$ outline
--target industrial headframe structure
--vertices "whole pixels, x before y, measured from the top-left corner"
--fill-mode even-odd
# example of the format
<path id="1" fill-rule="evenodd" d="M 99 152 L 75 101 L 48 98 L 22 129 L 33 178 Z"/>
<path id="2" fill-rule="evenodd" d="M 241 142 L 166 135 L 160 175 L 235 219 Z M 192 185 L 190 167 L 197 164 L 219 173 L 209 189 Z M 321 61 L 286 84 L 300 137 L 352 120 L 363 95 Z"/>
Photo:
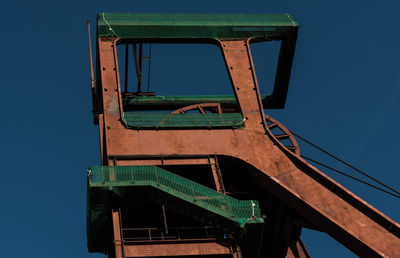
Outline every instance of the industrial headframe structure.
<path id="1" fill-rule="evenodd" d="M 300 237 L 303 227 L 325 232 L 359 256 L 366 257 L 400 257 L 400 226 L 395 222 L 302 159 L 295 139 L 284 126 L 264 113 L 265 109 L 283 108 L 285 104 L 296 41 L 298 25 L 290 15 L 167 14 L 121 13 L 99 13 L 97 24 L 96 82 L 92 81 L 94 123 L 99 125 L 101 156 L 101 166 L 90 167 L 88 171 L 87 230 L 89 252 L 99 252 L 114 257 L 310 257 Z M 232 85 L 233 95 L 163 96 L 141 90 L 142 74 L 142 45 L 149 43 L 201 43 L 217 45 L 221 50 Z M 261 41 L 281 41 L 279 57 L 273 91 L 271 95 L 260 95 L 249 44 Z M 138 84 L 134 91 L 128 91 L 128 57 L 130 47 L 135 61 Z M 125 47 L 125 71 L 121 77 L 124 58 L 118 60 L 117 45 Z"/>

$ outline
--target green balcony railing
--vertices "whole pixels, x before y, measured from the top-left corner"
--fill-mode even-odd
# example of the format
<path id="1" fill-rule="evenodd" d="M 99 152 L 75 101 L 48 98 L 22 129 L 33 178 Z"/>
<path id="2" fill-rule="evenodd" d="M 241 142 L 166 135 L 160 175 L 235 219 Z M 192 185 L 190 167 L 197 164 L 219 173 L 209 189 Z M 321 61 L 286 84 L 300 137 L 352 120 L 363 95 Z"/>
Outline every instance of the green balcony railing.
<path id="1" fill-rule="evenodd" d="M 221 114 L 213 113 L 200 114 L 194 113 L 182 114 L 160 113 L 138 112 L 124 112 L 124 120 L 127 126 L 133 128 L 207 128 L 241 128 L 244 124 L 244 120 L 242 114 L 238 113 L 225 113 Z"/>

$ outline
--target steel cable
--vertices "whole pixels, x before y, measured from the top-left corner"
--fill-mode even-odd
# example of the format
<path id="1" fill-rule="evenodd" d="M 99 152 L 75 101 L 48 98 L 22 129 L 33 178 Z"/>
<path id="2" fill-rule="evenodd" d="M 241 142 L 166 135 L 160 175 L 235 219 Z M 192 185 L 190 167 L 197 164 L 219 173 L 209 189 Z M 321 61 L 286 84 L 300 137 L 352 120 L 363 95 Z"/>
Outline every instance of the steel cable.
<path id="1" fill-rule="evenodd" d="M 301 156 L 306 159 L 325 167 L 332 170 L 342 174 L 355 180 L 363 183 L 382 191 L 386 193 L 388 193 L 398 198 L 400 198 L 400 192 L 391 187 L 377 179 L 371 176 L 357 168 L 345 161 L 339 158 L 318 146 L 314 144 L 308 140 L 300 136 L 291 130 L 290 132 L 301 140 L 314 147 L 331 157 L 340 162 L 351 168 L 361 174 L 365 176 L 384 187 L 395 193 L 392 193 L 379 187 L 375 186 L 364 181 L 351 176 L 343 172 L 330 167 L 326 165 L 311 159 L 302 155 Z"/>
<path id="2" fill-rule="evenodd" d="M 301 155 L 301 157 L 307 160 L 322 166 L 335 172 L 359 182 L 369 186 L 386 193 L 398 198 L 400 198 L 400 195 L 398 195 L 396 194 L 379 187 L 369 183 L 365 181 L 352 176 L 344 172 L 317 161 L 303 155 Z"/>

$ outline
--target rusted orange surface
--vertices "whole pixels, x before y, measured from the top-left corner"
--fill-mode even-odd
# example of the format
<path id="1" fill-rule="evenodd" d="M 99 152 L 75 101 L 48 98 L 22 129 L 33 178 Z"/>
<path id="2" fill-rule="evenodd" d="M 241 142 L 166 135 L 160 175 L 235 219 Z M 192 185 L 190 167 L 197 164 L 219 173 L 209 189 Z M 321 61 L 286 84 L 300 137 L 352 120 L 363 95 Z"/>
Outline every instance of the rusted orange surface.
<path id="1" fill-rule="evenodd" d="M 400 257 L 400 226 L 336 182 L 285 148 L 273 137 L 266 124 L 255 74 L 252 63 L 250 50 L 247 41 L 221 41 L 221 47 L 232 82 L 235 94 L 246 122 L 244 128 L 211 130 L 207 129 L 185 130 L 137 130 L 127 129 L 122 122 L 122 107 L 116 53 L 116 38 L 99 38 L 99 46 L 104 116 L 100 116 L 100 125 L 103 165 L 122 165 L 155 164 L 140 157 L 152 157 L 154 162 L 161 162 L 161 157 L 174 157 L 178 160 L 182 160 L 181 156 L 192 156 L 193 158 L 189 163 L 201 164 L 201 160 L 210 155 L 233 157 L 254 167 L 251 175 L 265 191 L 273 195 L 286 206 L 294 210 L 310 224 L 328 234 L 360 256 L 377 257 Z M 124 156 L 132 156 L 131 159 L 118 159 Z M 133 254 L 138 247 L 129 247 Z"/>

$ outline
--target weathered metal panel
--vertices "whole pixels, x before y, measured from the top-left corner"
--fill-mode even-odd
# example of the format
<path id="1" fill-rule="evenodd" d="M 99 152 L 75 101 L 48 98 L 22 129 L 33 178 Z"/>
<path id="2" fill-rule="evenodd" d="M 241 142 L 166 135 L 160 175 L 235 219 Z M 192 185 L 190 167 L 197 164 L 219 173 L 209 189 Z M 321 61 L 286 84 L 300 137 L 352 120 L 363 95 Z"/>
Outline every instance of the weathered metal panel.
<path id="1" fill-rule="evenodd" d="M 246 119 L 244 129 L 228 130 L 180 130 L 160 131 L 154 130 L 142 131 L 126 129 L 121 122 L 117 80 L 113 67 L 106 67 L 114 62 L 113 52 L 113 41 L 100 41 L 100 53 L 111 53 L 108 57 L 101 61 L 101 65 L 107 68 L 102 71 L 103 87 L 109 90 L 104 92 L 104 113 L 108 155 L 119 156 L 137 154 L 152 156 L 187 155 L 223 155 L 235 157 L 251 165 L 255 169 L 252 175 L 266 191 L 274 195 L 286 205 L 294 210 L 314 225 L 322 229 L 343 244 L 356 253 L 363 256 L 384 256 L 395 257 L 400 254 L 400 226 L 315 168 L 284 148 L 273 138 L 265 127 L 263 119 L 264 114 L 260 106 L 260 101 L 254 74 L 251 70 L 251 61 L 248 56 L 249 52 L 244 41 L 222 42 L 222 46 L 237 98 L 243 114 Z"/>

